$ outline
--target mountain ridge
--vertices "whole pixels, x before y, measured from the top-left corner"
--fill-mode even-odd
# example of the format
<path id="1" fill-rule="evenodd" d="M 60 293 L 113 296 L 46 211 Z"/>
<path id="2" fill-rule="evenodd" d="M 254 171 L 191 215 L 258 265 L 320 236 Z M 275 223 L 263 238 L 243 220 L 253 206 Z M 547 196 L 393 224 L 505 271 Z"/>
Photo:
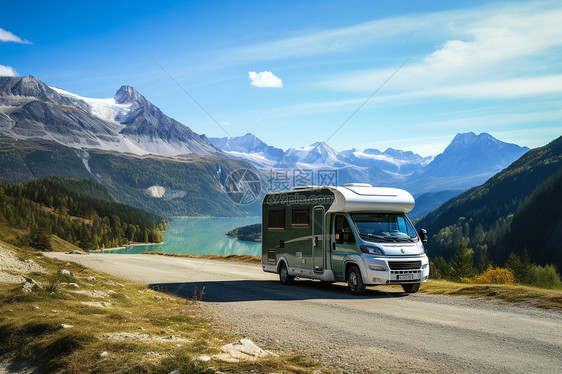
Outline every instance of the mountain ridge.
<path id="1" fill-rule="evenodd" d="M 210 143 L 205 135 L 198 135 L 189 128 L 165 114 L 131 86 L 123 85 L 111 99 L 95 99 L 83 97 L 59 88 L 49 86 L 33 76 L 25 77 L 0 77 L 0 134 L 20 140 L 42 139 L 51 140 L 66 146 L 78 149 L 95 149 L 112 150 L 137 154 L 156 154 L 172 156 L 191 153 L 220 156 L 226 158 L 230 157 Z"/>
<path id="2" fill-rule="evenodd" d="M 272 147 L 250 133 L 240 137 L 218 138 L 209 138 L 213 144 L 232 156 L 250 161 L 258 168 L 263 169 L 289 168 L 300 169 L 338 168 L 339 183 L 356 182 L 370 183 L 374 185 L 405 188 L 416 195 L 451 190 L 464 190 L 482 183 L 527 152 L 529 148 L 503 142 L 486 133 L 477 135 L 473 132 L 457 134 L 445 150 L 435 157 L 424 157 L 411 151 L 396 150 L 390 147 L 383 152 L 377 149 L 368 148 L 363 151 L 352 149 L 338 152 L 325 143 L 317 142 L 305 147 L 282 149 Z M 275 149 L 275 157 L 271 157 L 271 149 Z"/>

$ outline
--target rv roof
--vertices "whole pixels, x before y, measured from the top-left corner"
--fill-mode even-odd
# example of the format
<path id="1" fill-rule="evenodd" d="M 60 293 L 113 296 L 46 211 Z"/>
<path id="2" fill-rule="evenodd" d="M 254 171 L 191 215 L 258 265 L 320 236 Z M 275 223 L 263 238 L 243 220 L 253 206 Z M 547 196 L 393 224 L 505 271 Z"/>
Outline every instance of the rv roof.
<path id="1" fill-rule="evenodd" d="M 327 211 L 332 212 L 371 212 L 406 213 L 412 210 L 415 204 L 415 201 L 411 194 L 406 191 L 401 189 L 381 187 L 372 187 L 371 185 L 362 183 L 349 183 L 338 187 L 330 186 L 301 186 L 292 188 L 295 191 L 311 191 L 325 189 L 329 190 L 334 194 L 335 200 Z"/>
<path id="2" fill-rule="evenodd" d="M 404 190 L 393 188 L 373 187 L 369 185 L 351 184 L 353 185 L 345 185 L 338 187 L 327 187 L 335 193 L 335 200 L 329 210 L 333 212 L 337 211 L 356 212 L 366 211 L 375 212 L 389 212 L 406 213 L 412 210 L 415 204 L 414 199 L 411 194 Z"/>

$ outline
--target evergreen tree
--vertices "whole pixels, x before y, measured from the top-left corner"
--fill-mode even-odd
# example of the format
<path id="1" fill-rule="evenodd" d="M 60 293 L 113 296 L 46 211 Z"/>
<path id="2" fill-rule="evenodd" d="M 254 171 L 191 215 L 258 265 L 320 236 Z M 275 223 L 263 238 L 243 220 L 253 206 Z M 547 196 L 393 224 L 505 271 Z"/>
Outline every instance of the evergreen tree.
<path id="1" fill-rule="evenodd" d="M 465 246 L 461 245 L 457 250 L 454 255 L 452 266 L 452 276 L 454 280 L 459 280 L 464 277 L 469 277 L 475 275 L 475 270 L 473 264 L 473 251 Z"/>
<path id="2" fill-rule="evenodd" d="M 52 247 L 50 239 L 51 236 L 48 231 L 44 228 L 35 227 L 31 231 L 29 236 L 30 240 L 30 246 L 36 249 L 48 251 L 52 250 Z"/>

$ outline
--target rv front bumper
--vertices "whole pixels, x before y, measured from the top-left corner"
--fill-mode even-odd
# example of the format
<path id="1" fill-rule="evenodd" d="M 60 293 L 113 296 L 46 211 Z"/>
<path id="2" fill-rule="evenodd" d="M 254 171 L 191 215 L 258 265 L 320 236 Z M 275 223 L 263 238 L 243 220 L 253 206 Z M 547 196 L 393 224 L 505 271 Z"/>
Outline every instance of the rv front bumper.
<path id="1" fill-rule="evenodd" d="M 426 282 L 429 274 L 429 261 L 426 255 L 410 257 L 403 257 L 399 256 L 393 257 L 379 257 L 364 255 L 363 259 L 362 274 L 364 283 L 370 285 L 395 284 L 400 284 Z"/>

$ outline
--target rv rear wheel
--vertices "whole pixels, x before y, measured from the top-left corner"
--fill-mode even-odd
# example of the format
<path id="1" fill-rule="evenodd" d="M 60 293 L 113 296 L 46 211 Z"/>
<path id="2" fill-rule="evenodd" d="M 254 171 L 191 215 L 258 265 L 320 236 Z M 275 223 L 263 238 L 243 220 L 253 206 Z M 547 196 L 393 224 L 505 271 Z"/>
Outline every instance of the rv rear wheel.
<path id="1" fill-rule="evenodd" d="M 352 294 L 356 295 L 360 295 L 364 294 L 365 290 L 365 286 L 362 279 L 361 274 L 359 270 L 356 266 L 352 266 L 349 271 L 347 279 L 348 281 L 348 286 Z"/>
<path id="2" fill-rule="evenodd" d="M 279 277 L 282 284 L 289 284 L 293 282 L 294 278 L 294 276 L 289 275 L 288 270 L 285 264 L 283 263 L 280 268 L 279 273 Z"/>
<path id="3" fill-rule="evenodd" d="M 420 283 L 414 283 L 410 284 L 403 284 L 402 287 L 405 293 L 415 293 L 419 290 L 420 286 Z"/>

